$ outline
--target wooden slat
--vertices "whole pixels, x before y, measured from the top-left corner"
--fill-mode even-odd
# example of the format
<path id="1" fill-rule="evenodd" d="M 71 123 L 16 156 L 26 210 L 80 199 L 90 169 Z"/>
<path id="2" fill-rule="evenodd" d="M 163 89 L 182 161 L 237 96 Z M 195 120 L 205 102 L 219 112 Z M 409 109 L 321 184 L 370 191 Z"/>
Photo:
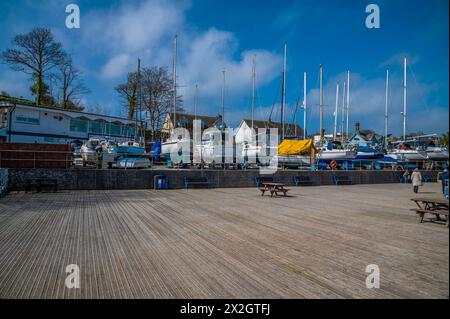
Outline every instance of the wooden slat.
<path id="1" fill-rule="evenodd" d="M 257 188 L 230 189 L 79 191 L 37 194 L 13 193 L 0 200 L 0 298 L 449 298 L 449 246 L 448 227 L 435 223 L 417 224 L 417 215 L 410 211 L 412 190 L 408 184 L 379 185 L 295 187 L 290 190 L 290 197 L 262 197 Z M 66 264 L 79 264 L 81 272 L 81 289 L 67 289 L 64 284 Z M 366 289 L 365 284 L 367 264 L 378 264 L 381 272 L 381 289 Z M 440 184 L 426 184 L 422 190 L 440 196 Z"/>

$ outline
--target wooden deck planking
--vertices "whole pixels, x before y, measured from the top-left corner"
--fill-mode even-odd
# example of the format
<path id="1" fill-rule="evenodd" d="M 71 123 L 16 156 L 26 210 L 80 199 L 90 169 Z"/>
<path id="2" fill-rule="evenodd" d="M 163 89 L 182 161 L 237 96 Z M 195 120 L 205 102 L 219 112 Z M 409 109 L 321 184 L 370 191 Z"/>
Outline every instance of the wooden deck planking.
<path id="1" fill-rule="evenodd" d="M 0 200 L 0 298 L 334 298 L 449 298 L 448 270 L 449 247 L 448 228 L 435 223 L 418 224 L 416 215 L 408 209 L 414 207 L 410 199 L 413 195 L 409 185 L 388 184 L 351 186 L 293 187 L 288 198 L 262 197 L 257 189 L 170 190 L 166 191 L 129 190 L 125 191 L 80 191 L 39 194 L 14 193 Z M 64 288 L 65 266 L 72 263 L 79 265 L 81 273 L 81 289 Z M 365 266 L 372 263 L 380 265 L 381 289 L 365 288 Z M 439 196 L 440 184 L 426 184 L 424 190 Z"/>

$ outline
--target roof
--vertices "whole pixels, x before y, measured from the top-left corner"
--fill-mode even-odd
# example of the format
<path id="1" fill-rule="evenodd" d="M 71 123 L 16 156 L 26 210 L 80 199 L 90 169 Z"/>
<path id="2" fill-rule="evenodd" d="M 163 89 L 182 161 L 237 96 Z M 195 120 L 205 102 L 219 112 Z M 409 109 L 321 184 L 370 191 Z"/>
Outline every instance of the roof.
<path id="1" fill-rule="evenodd" d="M 189 123 L 193 123 L 194 120 L 201 120 L 206 127 L 209 127 L 213 126 L 222 119 L 221 115 L 212 116 L 200 115 L 196 115 L 185 113 L 177 113 L 176 116 L 177 121 L 179 124 L 181 120 L 185 120 Z M 172 117 L 173 113 L 168 113 L 169 116 L 172 121 Z"/>
<path id="2" fill-rule="evenodd" d="M 253 120 L 253 125 L 255 129 L 262 128 L 277 128 L 281 131 L 281 124 L 282 123 L 278 122 L 259 120 Z M 285 135 L 294 135 L 295 133 L 295 128 L 297 128 L 297 134 L 302 134 L 303 131 L 301 127 L 297 124 L 289 123 L 285 123 Z M 248 126 L 251 126 L 252 120 L 250 119 L 244 119 Z"/>
<path id="3" fill-rule="evenodd" d="M 133 120 L 123 117 L 114 116 L 87 112 L 76 110 L 66 109 L 58 107 L 45 105 L 38 105 L 33 101 L 17 98 L 0 95 L 0 106 L 7 106 L 20 105 L 30 107 L 40 108 L 52 110 L 61 112 L 65 112 L 76 113 L 81 115 L 96 116 L 106 117 L 123 121 L 135 121 L 133 118 Z M 9 103 L 11 105 L 6 105 Z"/>

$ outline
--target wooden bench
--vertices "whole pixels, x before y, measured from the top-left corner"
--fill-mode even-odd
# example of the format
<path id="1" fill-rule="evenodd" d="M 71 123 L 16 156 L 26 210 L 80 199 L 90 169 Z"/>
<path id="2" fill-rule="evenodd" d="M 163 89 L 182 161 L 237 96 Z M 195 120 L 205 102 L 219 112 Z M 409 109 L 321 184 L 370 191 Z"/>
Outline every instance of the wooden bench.
<path id="1" fill-rule="evenodd" d="M 422 180 L 423 178 L 423 182 L 435 182 L 437 180 L 434 176 L 424 175 L 423 174 Z"/>
<path id="2" fill-rule="evenodd" d="M 206 186 L 207 188 L 211 188 L 212 184 L 207 177 L 184 177 L 184 181 L 185 189 L 187 189 L 190 185 L 201 186 Z"/>
<path id="3" fill-rule="evenodd" d="M 26 182 L 25 192 L 27 193 L 32 191 L 33 189 L 37 192 L 41 192 L 43 190 L 52 190 L 53 192 L 57 192 L 57 180 L 55 179 L 44 179 L 40 178 L 42 179 L 27 179 Z"/>
<path id="4" fill-rule="evenodd" d="M 305 176 L 295 176 L 293 177 L 293 181 L 295 186 L 312 186 L 313 184 L 312 178 L 311 176 L 307 176 L 303 175 Z"/>
<path id="5" fill-rule="evenodd" d="M 283 196 L 287 197 L 287 192 L 291 190 L 286 188 L 280 189 L 269 189 L 261 187 L 261 188 L 258 189 L 262 192 L 261 196 L 265 196 L 264 195 L 266 191 L 270 192 L 272 198 L 274 194 L 277 196 L 280 194 L 278 193 L 283 193 Z"/>
<path id="6" fill-rule="evenodd" d="M 348 177 L 350 176 L 343 175 L 339 175 L 341 176 L 334 175 L 333 178 L 335 185 L 341 185 L 345 184 L 348 185 L 352 185 L 352 180 Z"/>
<path id="7" fill-rule="evenodd" d="M 261 183 L 271 183 L 275 182 L 273 176 L 257 176 L 255 177 L 254 178 L 257 189 L 258 188 L 263 184 Z"/>
<path id="8" fill-rule="evenodd" d="M 449 225 L 449 218 L 448 220 L 449 215 L 449 211 L 445 210 L 440 210 L 442 209 L 436 210 L 417 209 L 410 209 L 415 212 L 419 215 L 419 222 L 422 223 L 424 218 L 425 214 L 429 214 L 434 215 L 439 219 L 440 215 L 446 216 L 447 219 L 446 224 L 447 228 Z"/>

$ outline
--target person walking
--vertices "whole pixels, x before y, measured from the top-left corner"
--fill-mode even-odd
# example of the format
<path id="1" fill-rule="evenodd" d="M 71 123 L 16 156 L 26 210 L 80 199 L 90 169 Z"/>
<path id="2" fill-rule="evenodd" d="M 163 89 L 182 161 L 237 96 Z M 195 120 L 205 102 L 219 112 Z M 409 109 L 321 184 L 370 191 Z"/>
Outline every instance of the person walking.
<path id="1" fill-rule="evenodd" d="M 422 186 L 422 176 L 418 168 L 415 168 L 412 174 L 411 173 L 411 178 L 413 186 L 414 193 L 418 193 L 419 186 Z"/>
<path id="2" fill-rule="evenodd" d="M 402 181 L 400 182 L 405 183 L 409 183 L 410 181 L 410 171 L 407 169 L 406 168 L 403 174 L 402 179 Z"/>
<path id="3" fill-rule="evenodd" d="M 449 172 L 447 168 L 445 168 L 443 172 L 442 172 L 440 176 L 442 187 L 442 192 L 444 195 L 445 191 L 445 183 L 447 179 L 448 181 L 449 177 Z"/>

